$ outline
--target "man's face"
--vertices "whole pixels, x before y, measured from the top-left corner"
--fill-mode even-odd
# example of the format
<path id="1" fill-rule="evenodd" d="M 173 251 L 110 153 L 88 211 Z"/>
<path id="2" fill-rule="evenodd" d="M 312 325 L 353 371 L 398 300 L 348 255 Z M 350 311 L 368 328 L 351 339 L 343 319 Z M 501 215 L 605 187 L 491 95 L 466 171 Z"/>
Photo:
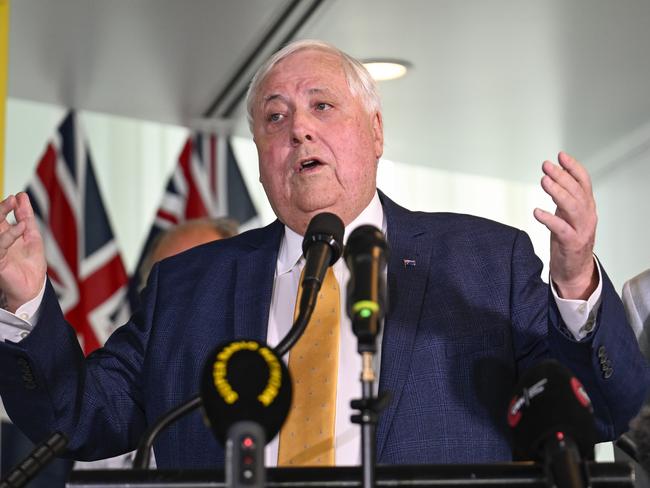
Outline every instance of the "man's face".
<path id="1" fill-rule="evenodd" d="M 281 221 L 302 235 L 311 218 L 320 212 L 327 211 L 337 214 L 346 225 L 360 213 L 373 197 L 376 186 L 377 162 L 383 151 L 383 134 L 381 113 L 368 114 L 360 101 L 351 94 L 339 56 L 316 50 L 303 50 L 295 53 L 279 62 L 263 81 L 254 102 L 253 119 L 253 135 L 258 150 L 260 178 L 271 205 Z"/>

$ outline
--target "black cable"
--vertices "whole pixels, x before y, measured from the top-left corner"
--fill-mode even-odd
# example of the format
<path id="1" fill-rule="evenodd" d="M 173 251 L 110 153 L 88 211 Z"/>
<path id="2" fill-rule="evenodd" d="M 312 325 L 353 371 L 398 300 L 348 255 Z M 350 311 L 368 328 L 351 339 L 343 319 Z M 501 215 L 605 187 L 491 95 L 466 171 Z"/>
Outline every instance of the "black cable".
<path id="1" fill-rule="evenodd" d="M 201 405 L 201 399 L 199 395 L 196 396 L 172 410 L 159 419 L 145 434 L 141 439 L 136 452 L 133 464 L 133 469 L 149 469 L 151 447 L 153 446 L 153 442 L 160 432 L 177 419 L 192 411 Z"/>
<path id="2" fill-rule="evenodd" d="M 301 311 L 287 334 L 274 349 L 278 356 L 283 357 L 293 346 L 297 342 L 304 332 L 307 326 L 315 308 L 317 296 L 317 293 L 308 293 L 307 291 L 303 291 L 303 296 L 307 297 L 307 302 L 305 303 L 304 310 L 301 306 Z"/>

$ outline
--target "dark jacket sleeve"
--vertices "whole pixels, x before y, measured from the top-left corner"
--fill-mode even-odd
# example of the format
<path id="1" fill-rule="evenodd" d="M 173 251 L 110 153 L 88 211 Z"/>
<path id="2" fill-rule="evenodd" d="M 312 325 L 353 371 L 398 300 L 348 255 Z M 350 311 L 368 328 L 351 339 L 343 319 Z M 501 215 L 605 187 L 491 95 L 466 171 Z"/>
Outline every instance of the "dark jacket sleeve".
<path id="1" fill-rule="evenodd" d="M 650 389 L 650 367 L 641 353 L 633 331 L 627 320 L 622 303 L 609 278 L 601 265 L 602 281 L 601 302 L 594 331 L 584 340 L 577 341 L 567 335 L 554 299 L 550 295 L 549 318 L 549 343 L 553 356 L 570 367 L 584 385 L 593 403 L 597 429 L 602 440 L 613 440 L 629 429 L 629 421 L 638 413 Z"/>
<path id="2" fill-rule="evenodd" d="M 0 393 L 9 416 L 34 442 L 39 442 L 55 431 L 62 431 L 69 439 L 69 455 L 82 460 L 112 456 L 133 449 L 146 426 L 140 378 L 149 332 L 149 318 L 146 311 L 136 313 L 128 323 L 113 334 L 105 348 L 95 351 L 85 359 L 78 343 L 74 329 L 65 321 L 52 286 L 48 280 L 40 311 L 39 320 L 28 337 L 18 343 L 8 342 L 0 343 Z M 155 297 L 156 271 L 151 275 L 148 296 Z M 102 439 L 102 442 L 89 442 L 90 439 Z"/>

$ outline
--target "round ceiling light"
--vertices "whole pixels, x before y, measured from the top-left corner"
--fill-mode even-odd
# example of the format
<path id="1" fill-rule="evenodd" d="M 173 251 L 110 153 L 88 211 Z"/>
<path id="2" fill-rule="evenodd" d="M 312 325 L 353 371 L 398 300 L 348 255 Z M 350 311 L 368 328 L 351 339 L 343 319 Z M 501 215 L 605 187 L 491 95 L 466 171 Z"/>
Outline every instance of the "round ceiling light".
<path id="1" fill-rule="evenodd" d="M 391 80 L 403 77 L 411 66 L 408 62 L 400 60 L 378 59 L 371 59 L 363 62 L 364 67 L 368 70 L 372 77 L 377 81 Z"/>

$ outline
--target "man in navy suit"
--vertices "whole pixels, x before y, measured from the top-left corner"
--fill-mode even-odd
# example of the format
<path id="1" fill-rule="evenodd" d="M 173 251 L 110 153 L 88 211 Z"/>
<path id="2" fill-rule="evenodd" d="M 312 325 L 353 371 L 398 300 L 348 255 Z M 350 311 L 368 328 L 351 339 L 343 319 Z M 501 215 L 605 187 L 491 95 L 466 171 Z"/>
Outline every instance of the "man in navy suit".
<path id="1" fill-rule="evenodd" d="M 392 403 L 382 415 L 376 436 L 379 463 L 504 462 L 512 457 L 504 412 L 511 391 L 522 371 L 549 355 L 567 364 L 583 382 L 593 402 L 601 439 L 617 437 L 640 406 L 648 387 L 648 371 L 613 287 L 592 254 L 597 220 L 589 176 L 575 158 L 560 152 L 557 165 L 545 160 L 541 185 L 558 206 L 554 214 L 535 208 L 535 217 L 551 231 L 551 288 L 540 280 L 541 264 L 524 232 L 483 219 L 468 216 L 409 212 L 375 189 L 377 164 L 383 150 L 383 121 L 375 85 L 359 63 L 331 46 L 310 40 L 292 44 L 272 57 L 256 74 L 248 94 L 248 113 L 259 157 L 260 179 L 278 219 L 267 227 L 200 247 L 160 263 L 153 269 L 140 311 L 99 350 L 84 360 L 71 328 L 63 320 L 54 293 L 46 278 L 42 244 L 26 194 L 12 195 L 0 204 L 0 287 L 5 292 L 7 315 L 27 313 L 28 337 L 12 340 L 7 332 L 0 348 L 0 391 L 11 418 L 36 440 L 57 429 L 69 435 L 71 455 L 86 459 L 110 456 L 133 448 L 145 429 L 166 411 L 195 395 L 204 360 L 215 343 L 242 336 L 277 343 L 289 327 L 302 264 L 300 242 L 311 217 L 326 210 L 341 216 L 348 234 L 357 225 L 371 223 L 385 231 L 392 252 L 387 271 L 390 307 L 381 344 L 380 389 L 392 391 Z M 158 467 L 209 467 L 223 462 L 223 453 L 195 412 L 164 431 L 154 448 Z M 358 464 L 359 438 L 349 420 L 348 400 L 357 396 L 355 341 L 342 318 L 335 437 L 336 464 Z M 345 283 L 347 270 L 338 262 L 334 271 L 339 283 Z M 269 465 L 277 459 L 276 439 L 267 450 Z M 12 210 L 17 218 L 14 226 L 3 219 Z"/>

